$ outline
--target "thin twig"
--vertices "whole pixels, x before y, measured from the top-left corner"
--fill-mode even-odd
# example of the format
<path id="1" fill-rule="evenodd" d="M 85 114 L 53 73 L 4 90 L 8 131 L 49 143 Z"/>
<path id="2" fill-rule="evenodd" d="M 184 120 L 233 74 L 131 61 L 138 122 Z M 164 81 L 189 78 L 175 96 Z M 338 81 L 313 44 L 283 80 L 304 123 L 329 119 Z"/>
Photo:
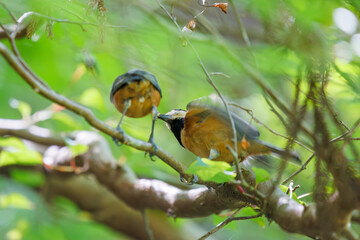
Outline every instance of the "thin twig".
<path id="1" fill-rule="evenodd" d="M 222 47 L 223 51 L 227 53 L 231 58 L 235 62 L 245 71 L 245 73 L 249 75 L 253 81 L 265 91 L 271 98 L 281 111 L 282 111 L 288 116 L 292 116 L 293 118 L 293 114 L 291 111 L 278 97 L 279 94 L 277 94 L 268 86 L 264 83 L 266 82 L 258 72 L 237 57 L 234 52 L 229 49 L 227 45 L 222 43 L 219 47 Z M 313 133 L 303 125 L 300 125 L 300 127 L 308 136 L 312 137 Z"/>
<path id="2" fill-rule="evenodd" d="M 5 34 L 9 41 L 13 52 L 20 63 L 30 75 L 32 75 L 40 84 L 49 89 L 49 86 L 37 76 L 34 72 L 30 70 L 30 68 L 21 57 L 16 45 L 15 40 L 20 24 L 21 26 L 22 21 L 18 20 L 17 19 L 17 24 L 13 33 L 8 33 L 3 25 L 0 22 L 0 27 L 4 29 Z M 11 11 L 9 9 L 9 14 L 12 15 Z M 21 19 L 22 17 L 18 18 Z M 3 4 L 2 5 L 5 7 Z"/>
<path id="3" fill-rule="evenodd" d="M 349 143 L 351 149 L 355 158 L 358 160 L 358 154 L 357 150 L 350 140 L 349 142 L 346 138 L 346 132 L 344 132 L 343 126 L 349 133 L 349 128 L 343 121 L 339 119 L 339 115 L 335 110 L 333 106 L 330 102 L 326 94 L 325 89 L 326 86 L 328 81 L 328 71 L 324 70 L 322 75 L 321 76 L 321 94 L 320 94 L 322 102 L 325 106 L 328 111 L 331 118 L 335 125 L 338 129 L 344 136 L 345 137 L 345 141 L 344 145 L 348 143 Z"/>
<path id="4" fill-rule="evenodd" d="M 268 97 L 264 95 L 264 99 L 269 106 L 271 111 L 275 114 L 285 127 L 287 127 L 286 121 L 285 120 L 282 116 L 275 108 L 270 101 Z"/>
<path id="5" fill-rule="evenodd" d="M 17 23 L 17 19 L 13 14 L 7 7 L 4 3 L 0 2 L 0 4 L 8 13 L 12 19 L 15 24 Z"/>
<path id="6" fill-rule="evenodd" d="M 216 86 L 211 76 L 205 66 L 199 54 L 195 48 L 189 40 L 184 36 L 185 41 L 186 41 L 193 51 L 202 69 L 206 76 L 208 83 L 212 86 L 219 96 L 224 105 L 230 121 L 231 127 L 232 125 L 233 135 L 233 149 L 236 154 L 233 154 L 234 158 L 234 161 L 237 175 L 240 176 L 242 174 L 239 168 L 239 163 L 237 153 L 238 153 L 237 148 L 237 132 L 236 130 L 234 121 L 230 112 L 229 106 L 228 103 L 222 94 Z M 181 29 L 176 20 L 167 10 L 160 2 L 161 1 L 157 0 L 156 1 L 162 10 L 163 9 L 177 27 L 181 33 Z"/>
<path id="7" fill-rule="evenodd" d="M 256 215 L 240 217 L 232 217 L 234 216 L 242 209 L 238 209 L 230 216 L 222 222 L 220 223 L 213 229 L 198 239 L 199 240 L 203 240 L 207 238 L 222 228 L 228 224 L 233 221 L 244 220 L 246 220 L 261 217 L 262 215 L 262 213 L 256 214 Z"/>
<path id="8" fill-rule="evenodd" d="M 251 43 L 248 36 L 247 32 L 243 24 L 239 14 L 237 10 L 236 6 L 233 0 L 229 0 L 230 3 L 233 9 L 234 14 L 240 30 L 242 36 L 244 41 L 248 48 L 252 47 L 251 46 Z"/>
<path id="9" fill-rule="evenodd" d="M 238 25 L 240 30 L 240 32 L 245 43 L 248 49 L 254 60 L 254 63 L 257 68 L 258 64 L 257 61 L 256 56 L 251 47 L 251 43 L 248 36 L 246 29 L 244 26 L 240 16 L 236 7 L 236 5 L 233 0 L 229 0 L 230 3 L 233 9 L 234 14 Z"/>
<path id="10" fill-rule="evenodd" d="M 307 165 L 308 165 L 315 155 L 315 153 L 313 153 L 303 165 L 302 165 L 300 169 L 295 172 L 287 178 L 281 183 L 281 185 L 285 185 L 286 183 L 297 175 L 304 170 L 305 170 Z"/>
<path id="11" fill-rule="evenodd" d="M 353 212 L 351 219 L 352 222 L 356 222 L 356 223 L 360 224 L 360 214 L 359 210 L 357 210 Z"/>
<path id="12" fill-rule="evenodd" d="M 359 238 L 358 234 L 353 231 L 350 227 L 348 227 L 344 229 L 343 230 L 341 233 L 342 236 L 349 240 L 359 240 Z"/>
<path id="13" fill-rule="evenodd" d="M 311 191 L 310 193 L 306 193 L 296 197 L 299 199 L 299 200 L 303 198 L 311 195 L 312 194 L 313 194 Z"/>
<path id="14" fill-rule="evenodd" d="M 238 214 L 241 209 L 242 208 L 235 210 L 229 217 L 222 222 L 217 225 L 217 226 L 207 233 L 198 239 L 199 240 L 203 240 L 207 238 L 211 235 L 218 231 L 219 230 L 224 227 L 229 223 L 231 222 L 230 219 L 236 215 L 237 214 Z"/>
<path id="15" fill-rule="evenodd" d="M 33 72 L 31 71 L 29 67 L 21 57 L 15 42 L 16 34 L 13 34 L 21 23 L 19 23 L 16 27 L 15 31 L 11 34 L 8 33 L 3 25 L 0 22 L 0 27 L 4 29 L 5 34 L 9 41 L 13 52 L 20 63 L 25 69 L 25 70 L 35 78 L 36 78 L 39 83 L 45 87 L 49 89 L 49 86 L 43 81 Z"/>
<path id="16" fill-rule="evenodd" d="M 55 145 L 64 146 L 65 144 L 64 139 L 59 136 L 52 136 L 52 132 L 45 128 L 39 127 L 34 125 L 30 125 L 26 122 L 22 120 L 18 120 L 0 119 L 0 137 L 9 136 L 14 136 L 23 139 L 46 145 Z"/>
<path id="17" fill-rule="evenodd" d="M 67 19 L 60 19 L 45 15 L 35 12 L 31 11 L 25 13 L 18 19 L 18 23 L 20 23 L 24 21 L 27 17 L 33 15 L 56 22 L 62 23 L 66 23 L 78 25 L 84 30 L 83 25 L 98 26 L 96 27 L 102 26 L 110 28 L 123 28 L 126 26 L 112 25 L 102 25 L 97 23 L 93 23 L 85 20 L 82 22 L 75 21 Z"/>
<path id="18" fill-rule="evenodd" d="M 253 120 L 260 125 L 266 128 L 267 130 L 275 135 L 279 136 L 288 140 L 291 139 L 287 136 L 283 135 L 269 127 L 254 116 L 253 111 L 250 109 L 245 108 L 235 103 L 229 103 L 230 106 L 233 106 L 243 110 L 250 115 Z M 308 151 L 312 153 L 313 151 L 303 143 L 298 140 L 294 140 L 294 142 Z"/>
<path id="19" fill-rule="evenodd" d="M 237 145 L 237 132 L 235 126 L 235 125 L 228 103 L 220 91 L 216 86 L 205 66 L 200 56 L 197 51 L 189 40 L 187 40 L 187 41 L 189 45 L 192 49 L 197 58 L 200 65 L 206 76 L 208 81 L 217 93 L 222 101 L 224 105 L 228 115 L 233 132 L 233 147 L 234 153 L 233 151 L 234 160 L 236 171 L 238 176 L 239 176 L 243 175 L 239 168 L 238 154 Z"/>
<path id="20" fill-rule="evenodd" d="M 290 176 L 284 180 L 281 184 L 282 185 L 286 184 L 286 183 L 297 175 L 302 171 L 306 169 L 306 167 L 308 164 L 312 159 L 315 155 L 315 153 L 313 153 L 309 158 L 302 166 L 300 169 L 295 172 Z M 360 125 L 360 120 L 359 120 L 353 125 L 355 125 L 351 131 L 352 132 L 346 132 L 343 134 L 330 140 L 329 142 L 331 143 L 333 142 L 340 141 L 344 140 L 344 137 L 354 132 Z M 360 138 L 350 138 L 350 140 L 360 140 Z"/>
<path id="21" fill-rule="evenodd" d="M 292 146 L 299 130 L 302 122 L 304 118 L 308 104 L 309 97 L 313 95 L 313 91 L 314 85 L 310 83 L 309 89 L 303 104 L 299 108 L 294 106 L 293 111 L 294 111 L 289 118 L 289 125 L 287 126 L 287 130 L 290 134 L 290 138 L 288 142 L 287 143 L 286 150 L 290 150 Z M 275 184 L 279 184 L 281 180 L 281 179 L 286 167 L 287 162 L 283 160 L 279 169 Z M 294 105 L 296 103 L 293 103 L 293 107 Z M 297 103 L 296 106 L 298 105 Z"/>
<path id="22" fill-rule="evenodd" d="M 155 239 L 152 231 L 150 227 L 149 221 L 148 217 L 146 213 L 146 209 L 142 209 L 141 212 L 143 218 L 145 230 L 150 240 L 154 240 Z"/>

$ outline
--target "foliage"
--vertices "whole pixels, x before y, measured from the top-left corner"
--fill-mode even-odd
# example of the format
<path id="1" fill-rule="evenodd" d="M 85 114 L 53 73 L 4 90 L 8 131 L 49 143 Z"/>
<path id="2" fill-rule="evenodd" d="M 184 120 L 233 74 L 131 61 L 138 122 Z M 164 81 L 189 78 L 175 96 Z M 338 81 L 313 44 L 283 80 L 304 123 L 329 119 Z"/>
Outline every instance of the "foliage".
<path id="1" fill-rule="evenodd" d="M 204 9 L 195 1 L 164 1 L 165 7 L 173 12 L 180 27 L 191 26 L 186 34 L 179 32 L 169 18 L 159 7 L 155 1 L 129 1 L 43 0 L 14 0 L 4 3 L 18 19 L 25 12 L 32 11 L 55 19 L 33 15 L 25 20 L 28 25 L 27 36 L 16 41 L 19 51 L 30 67 L 56 91 L 92 109 L 97 117 L 113 127 L 121 117 L 109 100 L 109 93 L 112 82 L 120 74 L 134 68 L 146 69 L 155 74 L 163 90 L 163 98 L 158 109 L 162 114 L 176 108 L 185 109 L 188 102 L 196 98 L 213 94 L 214 90 L 206 81 L 206 77 L 191 46 L 184 44 L 185 38 L 190 40 L 220 91 L 232 102 L 251 110 L 252 114 L 273 130 L 283 135 L 291 134 L 281 120 L 288 120 L 278 107 L 254 80 L 247 69 L 260 74 L 266 86 L 271 88 L 276 96 L 290 108 L 294 106 L 296 95 L 298 104 L 305 102 L 311 71 L 319 75 L 318 69 L 326 69 L 327 77 L 325 81 L 327 95 L 341 121 L 352 128 L 360 118 L 356 110 L 360 108 L 360 39 L 359 22 L 360 8 L 357 1 L 326 0 L 312 1 L 250 0 L 230 1 L 226 9 L 209 8 L 198 17 L 193 18 Z M 49 206 L 42 201 L 39 195 L 28 187 L 38 189 L 44 186 L 44 176 L 39 173 L 17 168 L 10 171 L 9 175 L 0 179 L 0 222 L 0 239 L 39 239 L 43 238 L 62 239 L 116 239 L 119 235 L 86 217 L 72 202 L 61 199 Z M 89 124 L 73 113 L 56 105 L 34 93 L 4 60 L 0 57 L 0 118 L 30 120 L 39 126 L 59 132 L 68 132 L 91 129 Z M 234 176 L 229 165 L 202 159 L 195 160 L 195 156 L 180 147 L 166 127 L 159 120 L 156 125 L 155 142 L 188 166 L 187 172 L 199 175 L 202 179 L 220 183 L 232 180 Z M 119 148 L 106 136 L 115 155 L 133 169 L 139 177 L 152 178 L 178 184 L 178 175 L 160 160 L 153 162 L 143 156 L 143 152 L 124 146 Z M 227 227 L 238 230 L 219 232 L 214 236 L 220 238 L 306 239 L 301 236 L 287 234 L 274 224 L 269 225 L 262 218 L 252 221 L 233 222 Z M 42 165 L 41 154 L 29 149 L 17 138 L 5 137 L 0 139 L 0 166 L 14 165 Z M 148 116 L 140 119 L 125 118 L 122 126 L 126 133 L 146 141 L 150 133 L 151 118 Z M 305 170 L 294 178 L 294 183 L 302 185 L 293 196 L 298 201 L 297 196 L 314 191 L 316 165 L 313 160 Z M 263 141 L 285 148 L 288 140 L 270 132 L 245 112 L 234 108 L 237 113 L 259 129 Z M 282 161 L 271 158 L 272 169 L 253 168 L 257 183 L 275 178 Z M 335 123 L 328 113 L 325 120 L 329 126 L 330 139 L 343 134 L 342 127 Z M 201 227 L 208 230 L 213 227 L 212 217 L 199 220 L 185 220 L 191 225 L 198 226 L 197 231 L 202 233 Z M 356 159 L 360 148 L 358 142 L 354 142 L 355 152 L 348 143 L 338 142 L 349 159 Z M 234 12 L 241 12 L 241 18 L 249 36 L 251 46 L 247 45 Z M 294 143 L 294 150 L 299 153 L 303 162 L 312 154 L 303 147 Z M 12 20 L 4 8 L 0 8 L 0 24 L 10 24 Z M 309 148 L 314 147 L 311 139 L 301 132 L 296 138 Z M 74 157 L 87 151 L 87 146 L 74 145 L 70 142 Z M 304 125 L 312 129 L 315 123 L 308 112 L 303 119 Z M 325 176 L 327 194 L 335 191 L 331 178 Z M 299 167 L 290 165 L 284 170 L 283 178 L 296 171 Z M 350 137 L 359 138 L 360 132 L 357 127 Z M 254 210 L 247 208 L 241 214 L 252 215 Z M 84 24 L 60 22 L 60 18 Z M 216 225 L 223 217 L 214 216 Z M 312 196 L 300 201 L 313 202 Z M 175 225 L 180 228 L 184 220 L 179 220 Z M 342 18 L 353 19 L 344 25 Z M 353 168 L 358 171 L 358 161 Z M 0 40 L 8 45 L 6 39 Z"/>

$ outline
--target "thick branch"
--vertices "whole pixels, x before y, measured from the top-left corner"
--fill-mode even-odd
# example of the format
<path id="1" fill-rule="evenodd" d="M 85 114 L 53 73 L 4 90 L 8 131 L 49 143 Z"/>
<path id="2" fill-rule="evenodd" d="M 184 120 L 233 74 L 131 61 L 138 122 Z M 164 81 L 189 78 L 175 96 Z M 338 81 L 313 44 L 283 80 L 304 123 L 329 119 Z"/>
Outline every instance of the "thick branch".
<path id="1" fill-rule="evenodd" d="M 24 24 L 20 25 L 16 33 L 16 36 L 13 37 L 17 38 L 22 38 L 26 36 L 27 26 L 27 24 Z M 9 25 L 4 26 L 6 30 L 8 30 L 10 34 L 11 33 L 15 31 L 17 25 L 13 24 L 9 24 Z M 4 29 L 0 29 L 0 39 L 7 38 L 7 34 Z"/>
<path id="2" fill-rule="evenodd" d="M 46 179 L 47 195 L 61 195 L 70 199 L 83 209 L 90 212 L 95 220 L 109 226 L 114 229 L 135 239 L 147 239 L 147 233 L 146 233 L 142 217 L 139 211 L 130 208 L 123 202 L 101 185 L 98 182 L 94 177 L 84 175 L 69 177 L 65 177 L 61 174 L 47 174 Z M 195 236 L 191 236 L 190 233 L 184 233 L 182 229 L 176 228 L 171 224 L 165 214 L 161 214 L 158 212 L 148 212 L 150 227 L 156 239 L 195 239 Z"/>
<path id="3" fill-rule="evenodd" d="M 129 205 L 136 209 L 151 208 L 159 209 L 171 216 L 184 217 L 195 217 L 206 216 L 220 211 L 226 209 L 233 209 L 243 206 L 244 201 L 251 204 L 255 204 L 255 202 L 238 193 L 236 189 L 226 186 L 213 192 L 205 188 L 201 188 L 184 191 L 157 180 L 137 179 L 133 174 L 126 166 L 121 167 L 114 165 L 115 161 L 105 140 L 97 134 L 89 132 L 81 132 L 77 134 L 76 141 L 82 144 L 90 144 L 89 154 L 82 156 L 90 161 L 90 170 L 102 184 L 108 187 L 116 196 L 124 201 Z M 304 234 L 311 237 L 315 237 L 321 235 L 325 229 L 332 229 L 328 232 L 341 232 L 346 226 L 350 219 L 352 211 L 348 207 L 344 207 L 337 193 L 333 195 L 326 204 L 320 207 L 324 209 L 328 209 L 326 219 L 317 217 L 318 208 L 316 204 L 312 204 L 306 207 L 289 198 L 282 190 L 276 187 L 274 192 L 268 200 L 268 204 L 264 212 L 268 217 L 276 222 L 285 230 L 289 232 Z M 52 146 L 45 154 L 46 158 L 52 158 L 56 161 L 64 162 L 63 159 L 59 159 L 58 156 L 66 157 L 63 151 L 66 151 L 66 147 L 61 148 Z M 273 188 L 272 182 L 268 182 L 260 183 L 257 189 L 264 195 L 268 194 Z M 68 160 L 71 154 L 69 150 Z"/>
<path id="4" fill-rule="evenodd" d="M 114 157 L 113 157 L 105 139 L 96 133 L 88 132 L 79 132 L 74 140 L 80 144 L 85 144 L 90 146 L 89 152 L 82 156 L 84 161 L 90 162 L 90 170 L 102 184 L 106 186 L 118 197 L 124 201 L 129 205 L 136 209 L 150 208 L 162 210 L 170 216 L 179 217 L 196 217 L 207 216 L 225 209 L 241 207 L 243 204 L 242 200 L 255 204 L 254 199 L 250 199 L 245 196 L 241 196 L 234 186 L 229 186 L 217 191 L 210 191 L 205 187 L 185 191 L 158 180 L 137 179 L 131 170 L 124 166 L 116 166 Z M 51 146 L 44 154 L 44 162 L 54 164 L 68 162 L 72 159 L 71 151 L 66 147 Z M 231 187 L 233 192 L 230 191 Z"/>
<path id="5" fill-rule="evenodd" d="M 346 229 L 351 217 L 353 205 L 350 207 L 344 205 L 338 192 L 334 193 L 327 202 L 320 206 L 313 204 L 306 206 L 301 205 L 288 197 L 277 187 L 269 199 L 267 210 L 266 208 L 266 213 L 270 215 L 272 220 L 278 223 L 280 227 L 289 232 L 305 234 L 310 237 L 323 236 L 327 234 L 325 239 L 332 239 L 331 235 L 335 233 L 340 233 L 345 229 Z M 269 182 L 259 183 L 259 190 L 265 194 L 268 192 L 271 186 Z M 318 215 L 319 211 L 322 211 L 322 216 Z"/>
<path id="6" fill-rule="evenodd" d="M 242 207 L 244 203 L 256 204 L 256 201 L 240 194 L 237 189 L 230 185 L 211 191 L 206 188 L 199 188 L 185 191 L 157 180 L 137 179 L 131 170 L 124 166 L 117 166 L 115 159 L 111 152 L 107 142 L 104 138 L 97 134 L 92 132 L 77 132 L 75 138 L 76 143 L 89 145 L 89 151 L 81 157 L 83 161 L 89 161 L 91 171 L 101 183 L 113 192 L 119 198 L 135 209 L 153 208 L 161 210 L 165 212 L 170 216 L 185 217 L 195 217 L 206 216 L 220 211 L 226 209 L 232 209 Z M 311 237 L 315 237 L 321 235 L 325 229 L 330 229 L 329 234 L 336 232 L 340 233 L 346 229 L 346 225 L 350 220 L 353 207 L 345 207 L 338 193 L 333 194 L 329 200 L 324 205 L 317 207 L 314 203 L 308 206 L 304 206 L 291 199 L 282 191 L 276 187 L 274 192 L 269 199 L 264 212 L 268 217 L 276 222 L 285 230 L 289 232 L 304 234 Z M 63 164 L 70 161 L 72 158 L 71 151 L 66 147 L 50 146 L 44 155 L 44 161 L 49 162 L 49 158 L 55 166 L 59 161 Z M 259 184 L 258 191 L 265 195 L 269 193 L 273 188 L 272 183 L 268 181 Z M 317 214 L 320 209 L 327 209 L 327 215 L 319 218 Z"/>

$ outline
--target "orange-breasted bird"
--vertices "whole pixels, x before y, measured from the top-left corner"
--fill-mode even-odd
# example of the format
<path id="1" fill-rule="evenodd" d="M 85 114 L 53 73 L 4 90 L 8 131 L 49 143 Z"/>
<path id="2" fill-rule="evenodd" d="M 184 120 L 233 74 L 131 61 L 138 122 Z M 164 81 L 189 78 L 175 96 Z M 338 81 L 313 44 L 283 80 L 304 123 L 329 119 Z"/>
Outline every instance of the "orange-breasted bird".
<path id="1" fill-rule="evenodd" d="M 229 163 L 233 163 L 233 156 L 228 147 L 233 147 L 233 130 L 227 112 L 220 108 L 198 103 L 196 100 L 187 105 L 187 111 L 179 109 L 175 109 L 165 114 L 159 114 L 157 117 L 166 122 L 167 127 L 171 130 L 181 146 L 198 156 L 204 158 L 208 158 L 215 161 L 223 161 Z M 260 134 L 253 126 L 233 113 L 231 113 L 235 125 L 237 136 L 237 153 L 242 162 L 247 156 L 268 154 L 275 153 L 281 157 L 301 163 L 298 155 L 294 152 L 289 152 L 273 146 L 258 139 Z"/>
<path id="2" fill-rule="evenodd" d="M 118 111 L 122 113 L 121 118 L 116 128 L 119 131 L 124 132 L 121 128 L 121 124 L 125 115 L 134 118 L 139 118 L 152 113 L 152 126 L 149 140 L 153 145 L 156 151 L 156 145 L 153 140 L 154 126 L 157 115 L 157 107 L 159 104 L 162 96 L 160 87 L 155 76 L 148 72 L 141 70 L 133 69 L 117 77 L 112 86 L 110 94 L 110 99 Z"/>

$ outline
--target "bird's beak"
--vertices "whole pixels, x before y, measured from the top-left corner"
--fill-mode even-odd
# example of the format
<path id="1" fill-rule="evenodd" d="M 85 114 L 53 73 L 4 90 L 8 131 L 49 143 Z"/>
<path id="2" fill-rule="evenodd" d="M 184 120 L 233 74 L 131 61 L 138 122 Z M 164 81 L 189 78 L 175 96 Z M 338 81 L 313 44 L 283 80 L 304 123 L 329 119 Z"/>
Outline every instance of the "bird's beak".
<path id="1" fill-rule="evenodd" d="M 158 118 L 166 122 L 167 122 L 172 118 L 170 116 L 159 113 L 158 112 L 157 118 Z"/>

